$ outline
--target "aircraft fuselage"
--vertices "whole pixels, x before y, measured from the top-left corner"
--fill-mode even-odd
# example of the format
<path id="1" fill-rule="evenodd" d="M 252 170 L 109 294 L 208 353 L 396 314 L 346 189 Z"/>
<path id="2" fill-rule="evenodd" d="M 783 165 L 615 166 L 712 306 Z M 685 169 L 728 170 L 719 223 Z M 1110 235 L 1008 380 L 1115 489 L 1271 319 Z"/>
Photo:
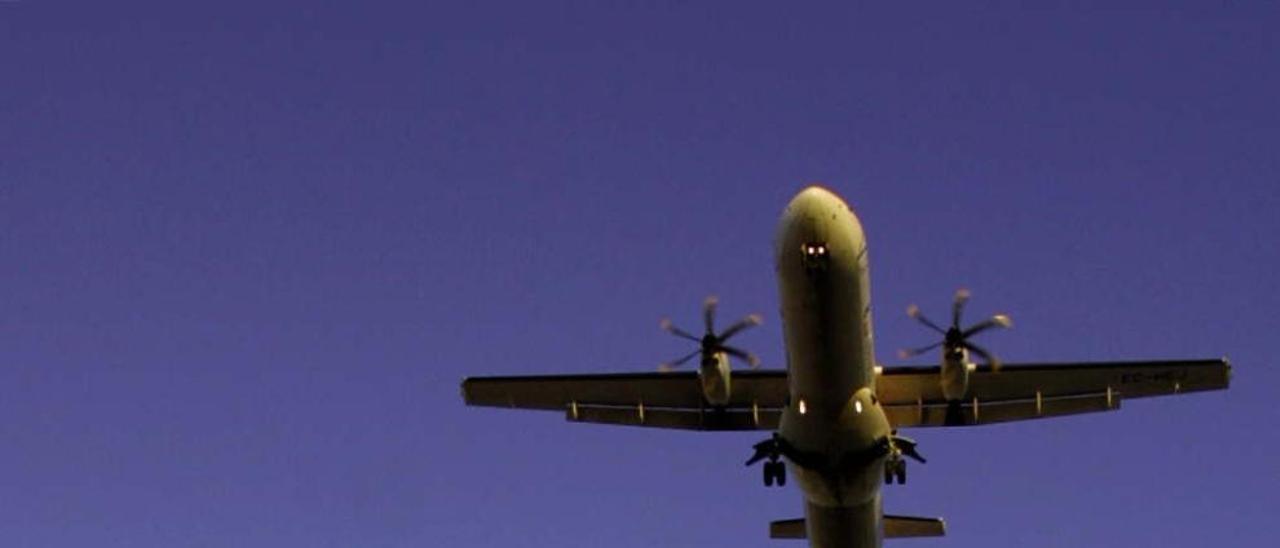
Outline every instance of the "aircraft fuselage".
<path id="1" fill-rule="evenodd" d="M 794 198 L 784 212 L 778 228 L 775 257 L 788 366 L 790 400 L 782 415 L 779 433 L 792 448 L 788 467 L 805 494 L 807 535 L 812 547 L 880 547 L 882 537 L 879 488 L 891 432 L 889 423 L 875 396 L 875 371 L 866 242 L 860 222 L 850 208 L 836 195 L 820 187 L 809 187 Z"/>

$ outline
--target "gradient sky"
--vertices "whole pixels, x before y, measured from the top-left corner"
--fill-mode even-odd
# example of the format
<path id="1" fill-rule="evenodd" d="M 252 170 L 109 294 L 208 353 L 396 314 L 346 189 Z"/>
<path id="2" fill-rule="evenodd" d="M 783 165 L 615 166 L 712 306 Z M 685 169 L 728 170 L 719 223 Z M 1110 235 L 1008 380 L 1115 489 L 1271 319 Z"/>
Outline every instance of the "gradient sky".
<path id="1" fill-rule="evenodd" d="M 770 241 L 784 203 L 805 184 L 821 180 L 855 207 L 869 235 L 879 359 L 893 365 L 895 349 L 931 341 L 902 311 L 911 302 L 940 317 L 957 286 L 973 289 L 972 316 L 1008 311 L 1017 326 L 981 339 L 1009 362 L 1230 356 L 1236 371 L 1229 392 L 1129 402 L 1117 413 L 969 429 L 912 431 L 930 463 L 913 466 L 908 486 L 887 488 L 888 512 L 946 517 L 948 538 L 893 542 L 903 546 L 1273 546 L 1280 493 L 1276 358 L 1280 213 L 1280 9 L 1270 2 L 1124 8 L 939 2 L 881 9 L 843 2 L 402 2 L 205 3 L 198 9 L 116 2 L 81 5 L 26 0 L 0 3 L 0 524 L 6 547 L 793 546 L 766 538 L 768 521 L 802 515 L 799 490 L 762 488 L 759 470 L 741 465 L 763 433 L 695 433 L 567 424 L 559 414 L 465 408 L 457 385 L 467 375 L 647 371 L 690 348 L 656 327 L 662 315 L 693 326 L 704 295 L 719 294 L 725 321 L 758 310 L 767 322 L 739 340 L 776 368 L 783 358 Z"/>

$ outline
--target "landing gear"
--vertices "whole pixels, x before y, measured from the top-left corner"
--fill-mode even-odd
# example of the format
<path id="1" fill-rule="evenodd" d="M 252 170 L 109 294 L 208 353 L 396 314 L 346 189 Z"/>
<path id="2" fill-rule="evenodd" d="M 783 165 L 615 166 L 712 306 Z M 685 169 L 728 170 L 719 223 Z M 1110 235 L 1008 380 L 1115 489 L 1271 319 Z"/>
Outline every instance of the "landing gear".
<path id="1" fill-rule="evenodd" d="M 884 478 L 885 484 L 893 484 L 896 480 L 897 484 L 906 484 L 906 457 L 922 463 L 928 462 L 916 449 L 917 443 L 909 438 L 898 436 L 896 430 L 891 432 L 889 454 L 884 464 Z"/>
<path id="2" fill-rule="evenodd" d="M 781 459 L 788 447 L 784 440 L 776 433 L 771 438 L 755 444 L 753 456 L 745 464 L 749 466 L 761 461 L 765 461 L 763 467 L 763 479 L 765 486 L 770 487 L 776 485 L 780 487 L 786 485 L 786 465 Z"/>
<path id="3" fill-rule="evenodd" d="M 885 461 L 884 468 L 884 478 L 885 484 L 893 484 L 895 480 L 899 484 L 905 484 L 906 480 L 906 461 L 898 456 Z"/>
<path id="4" fill-rule="evenodd" d="M 770 487 L 776 484 L 779 488 L 786 485 L 786 470 L 785 463 L 778 461 L 767 461 L 763 467 L 763 480 L 765 485 Z"/>

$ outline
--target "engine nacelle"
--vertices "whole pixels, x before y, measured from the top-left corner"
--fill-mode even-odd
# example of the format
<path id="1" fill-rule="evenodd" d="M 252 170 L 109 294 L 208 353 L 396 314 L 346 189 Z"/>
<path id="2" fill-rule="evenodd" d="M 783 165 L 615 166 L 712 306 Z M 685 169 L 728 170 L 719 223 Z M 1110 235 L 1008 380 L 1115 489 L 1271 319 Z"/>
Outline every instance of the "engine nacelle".
<path id="1" fill-rule="evenodd" d="M 731 369 L 728 355 L 724 352 L 718 352 L 703 357 L 700 363 L 699 374 L 704 397 L 712 406 L 724 406 L 729 402 L 731 391 Z"/>
<path id="2" fill-rule="evenodd" d="M 961 289 L 956 292 L 953 304 L 950 327 L 946 329 L 925 317 L 916 305 L 910 305 L 907 310 L 907 315 L 930 329 L 943 335 L 943 340 L 930 345 L 911 350 L 903 350 L 899 355 L 904 358 L 916 355 L 941 347 L 942 351 L 942 362 L 940 380 L 940 388 L 946 400 L 953 403 L 957 403 L 965 399 L 968 391 L 969 374 L 977 368 L 968 358 L 971 351 L 981 357 L 984 362 L 990 365 L 992 371 L 999 371 L 1000 361 L 987 350 L 973 343 L 969 339 L 975 335 L 994 328 L 1011 328 L 1012 322 L 1008 315 L 997 314 L 983 321 L 962 329 L 961 318 L 964 307 L 970 296 L 969 290 Z M 958 406 L 948 406 L 954 410 L 958 410 Z"/>
<path id="3" fill-rule="evenodd" d="M 944 349 L 941 367 L 940 386 L 945 399 L 952 402 L 965 400 L 968 391 L 969 375 L 974 368 L 969 359 L 968 353 L 964 348 Z"/>

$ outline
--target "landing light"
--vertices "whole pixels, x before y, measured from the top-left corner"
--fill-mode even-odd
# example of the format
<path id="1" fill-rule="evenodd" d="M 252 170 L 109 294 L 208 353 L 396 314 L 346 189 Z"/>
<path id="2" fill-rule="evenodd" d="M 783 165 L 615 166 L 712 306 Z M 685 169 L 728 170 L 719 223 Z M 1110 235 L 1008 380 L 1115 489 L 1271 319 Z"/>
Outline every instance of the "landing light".
<path id="1" fill-rule="evenodd" d="M 800 414 L 803 415 L 807 413 L 806 404 L 805 402 L 803 399 L 799 400 L 798 409 Z"/>
<path id="2" fill-rule="evenodd" d="M 830 258 L 829 250 L 826 244 L 822 242 L 805 242 L 800 245 L 801 259 L 802 264 L 806 271 L 812 272 L 817 271 L 821 271 L 825 269 Z"/>
<path id="3" fill-rule="evenodd" d="M 860 400 L 855 400 L 855 411 L 860 414 L 863 410 L 863 408 L 862 404 Z"/>

